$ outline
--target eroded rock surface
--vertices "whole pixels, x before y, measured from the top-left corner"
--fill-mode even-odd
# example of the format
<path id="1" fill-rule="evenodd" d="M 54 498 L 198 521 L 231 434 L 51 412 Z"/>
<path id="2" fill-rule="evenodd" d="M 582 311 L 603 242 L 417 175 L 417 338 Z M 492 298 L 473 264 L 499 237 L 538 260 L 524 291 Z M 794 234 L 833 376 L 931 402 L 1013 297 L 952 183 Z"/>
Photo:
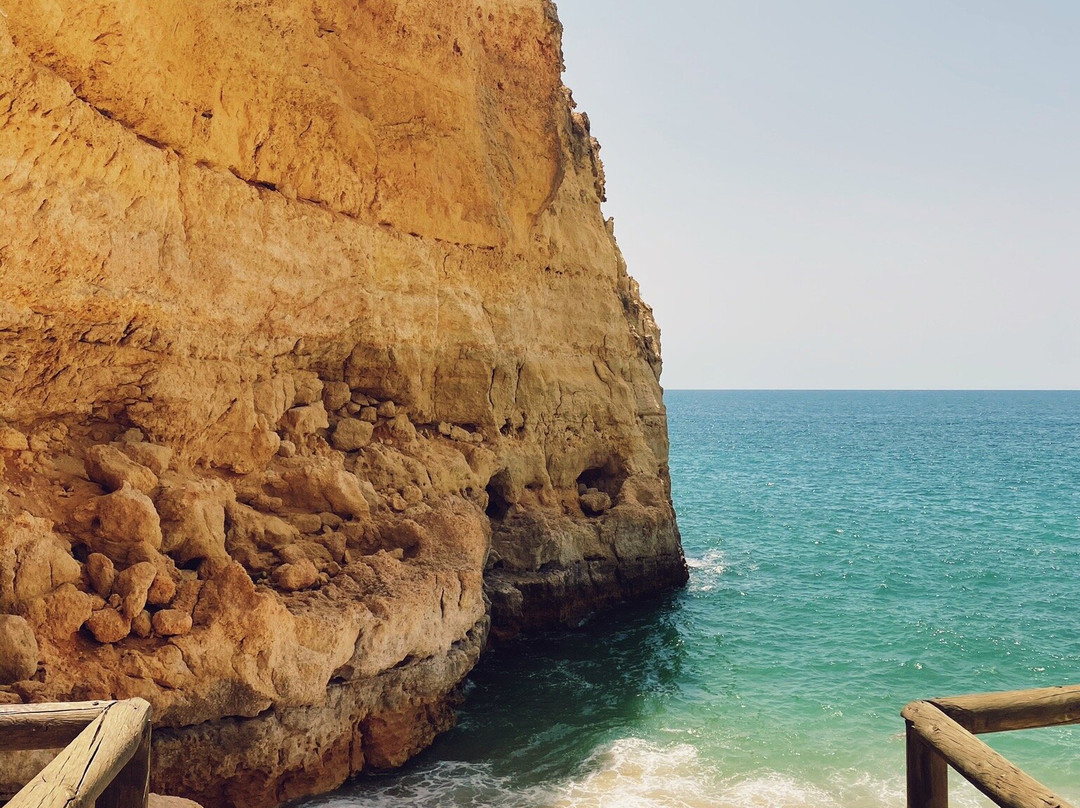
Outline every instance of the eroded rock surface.
<path id="1" fill-rule="evenodd" d="M 686 577 L 669 492 L 657 329 L 602 217 L 603 177 L 596 144 L 561 83 L 560 32 L 553 5 L 543 0 L 314 2 L 238 4 L 0 0 L 0 611 L 24 622 L 7 624 L 4 642 L 19 650 L 0 681 L 0 702 L 141 696 L 155 707 L 155 788 L 215 805 L 266 806 L 335 786 L 352 772 L 398 766 L 452 723 L 452 695 L 484 646 L 491 620 L 500 636 L 555 623 L 574 624 L 591 610 L 678 584 Z"/>

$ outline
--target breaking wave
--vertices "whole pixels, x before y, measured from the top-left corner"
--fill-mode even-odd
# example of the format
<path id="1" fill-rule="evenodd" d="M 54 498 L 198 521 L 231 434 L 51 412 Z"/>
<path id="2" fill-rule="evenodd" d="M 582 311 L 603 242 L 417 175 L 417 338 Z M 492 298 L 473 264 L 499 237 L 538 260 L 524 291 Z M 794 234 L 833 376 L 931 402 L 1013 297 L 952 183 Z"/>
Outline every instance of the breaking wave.
<path id="1" fill-rule="evenodd" d="M 331 796 L 311 801 L 308 805 L 326 808 L 462 808 L 703 808 L 898 808 L 904 804 L 903 777 L 882 779 L 851 769 L 832 773 L 820 785 L 770 771 L 728 778 L 713 765 L 703 760 L 695 747 L 685 744 L 660 745 L 639 738 L 624 738 L 602 747 L 585 761 L 578 775 L 562 781 L 526 784 L 496 772 L 490 763 L 439 761 L 393 777 L 362 779 Z M 967 792 L 954 788 L 951 804 L 964 808 L 991 805 L 972 790 Z"/>

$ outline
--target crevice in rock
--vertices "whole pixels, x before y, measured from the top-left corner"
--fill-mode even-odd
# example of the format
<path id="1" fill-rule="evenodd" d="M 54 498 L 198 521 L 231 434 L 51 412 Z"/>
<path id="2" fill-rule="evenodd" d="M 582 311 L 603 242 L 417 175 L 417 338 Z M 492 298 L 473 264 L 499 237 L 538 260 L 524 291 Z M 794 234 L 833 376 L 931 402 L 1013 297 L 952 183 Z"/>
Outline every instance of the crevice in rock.
<path id="1" fill-rule="evenodd" d="M 491 482 L 487 485 L 485 490 L 488 497 L 488 502 L 485 512 L 489 519 L 500 521 L 504 519 L 509 511 L 510 507 L 510 503 L 507 499 L 503 489 L 494 477 Z"/>

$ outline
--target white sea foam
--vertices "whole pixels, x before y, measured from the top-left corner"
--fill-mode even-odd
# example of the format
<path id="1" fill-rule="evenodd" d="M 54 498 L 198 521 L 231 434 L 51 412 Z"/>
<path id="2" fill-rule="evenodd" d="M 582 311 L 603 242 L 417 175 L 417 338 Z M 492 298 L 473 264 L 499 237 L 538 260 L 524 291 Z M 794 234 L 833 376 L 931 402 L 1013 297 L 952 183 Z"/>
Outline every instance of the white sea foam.
<path id="1" fill-rule="evenodd" d="M 708 808 L 900 808 L 904 803 L 904 786 L 902 774 L 888 780 L 855 770 L 838 771 L 821 783 L 813 783 L 774 771 L 763 771 L 736 776 L 724 776 L 715 763 L 703 759 L 695 747 L 684 744 L 659 745 L 641 739 L 625 738 L 604 747 L 591 757 L 587 774 L 563 784 L 538 808 Z M 974 801 L 966 794 L 954 794 L 954 805 L 969 808 L 988 804 Z"/>
<path id="2" fill-rule="evenodd" d="M 692 591 L 705 592 L 711 591 L 721 583 L 721 578 L 726 570 L 723 551 L 717 549 L 709 549 L 701 557 L 687 557 L 687 564 L 691 572 L 691 578 L 690 587 Z"/>
<path id="3" fill-rule="evenodd" d="M 686 557 L 687 565 L 692 569 L 706 569 L 717 573 L 721 573 L 725 570 L 724 559 L 724 555 L 721 549 L 712 548 L 708 550 L 699 558 L 691 557 Z"/>
<path id="4" fill-rule="evenodd" d="M 595 753 L 589 762 L 588 773 L 559 787 L 549 804 L 551 808 L 694 808 L 716 805 L 715 792 L 709 771 L 701 766 L 697 749 L 685 744 L 662 746 L 639 739 L 627 738 L 615 742 Z"/>
<path id="5" fill-rule="evenodd" d="M 563 785 L 543 804 L 543 808 L 897 808 L 905 804 L 905 782 L 902 774 L 884 778 L 856 769 L 839 770 L 827 775 L 824 783 L 813 783 L 774 771 L 762 771 L 747 775 L 725 777 L 714 763 L 704 760 L 695 747 L 684 744 L 660 745 L 636 738 L 625 738 L 604 747 L 591 757 L 589 773 Z M 992 808 L 992 803 L 954 775 L 951 785 L 951 804 L 959 808 Z"/>
<path id="6" fill-rule="evenodd" d="M 714 804 L 722 808 L 840 808 L 840 804 L 834 795 L 821 787 L 777 773 L 769 773 L 754 777 L 731 780 L 718 794 Z"/>
<path id="7" fill-rule="evenodd" d="M 903 775 L 883 779 L 854 769 L 838 771 L 824 777 L 823 783 L 813 783 L 774 771 L 763 771 L 736 776 L 724 776 L 714 764 L 703 759 L 696 748 L 686 744 L 659 744 L 636 738 L 622 738 L 597 750 L 583 766 L 584 774 L 559 782 L 523 786 L 495 773 L 487 763 L 442 761 L 390 779 L 361 780 L 351 789 L 307 803 L 324 808 L 495 808 L 899 808 L 905 803 Z M 949 803 L 960 808 L 985 808 L 992 805 L 964 783 L 952 783 Z"/>

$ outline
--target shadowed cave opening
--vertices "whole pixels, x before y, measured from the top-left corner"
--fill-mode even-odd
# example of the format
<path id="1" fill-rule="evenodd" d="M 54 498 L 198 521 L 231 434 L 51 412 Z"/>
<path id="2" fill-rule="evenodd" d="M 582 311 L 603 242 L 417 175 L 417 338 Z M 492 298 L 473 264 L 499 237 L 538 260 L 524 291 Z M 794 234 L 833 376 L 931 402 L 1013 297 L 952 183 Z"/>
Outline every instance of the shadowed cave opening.
<path id="1" fill-rule="evenodd" d="M 608 495 L 614 503 L 628 475 L 620 462 L 615 458 L 611 458 L 604 465 L 587 468 L 577 477 L 577 484 L 579 493 L 583 493 L 589 489 L 595 489 Z"/>
<path id="2" fill-rule="evenodd" d="M 501 520 L 505 518 L 510 508 L 511 504 L 508 498 L 508 491 L 510 482 L 508 472 L 504 469 L 492 476 L 485 489 L 488 499 L 488 503 L 485 509 L 486 516 L 493 520 Z"/>

